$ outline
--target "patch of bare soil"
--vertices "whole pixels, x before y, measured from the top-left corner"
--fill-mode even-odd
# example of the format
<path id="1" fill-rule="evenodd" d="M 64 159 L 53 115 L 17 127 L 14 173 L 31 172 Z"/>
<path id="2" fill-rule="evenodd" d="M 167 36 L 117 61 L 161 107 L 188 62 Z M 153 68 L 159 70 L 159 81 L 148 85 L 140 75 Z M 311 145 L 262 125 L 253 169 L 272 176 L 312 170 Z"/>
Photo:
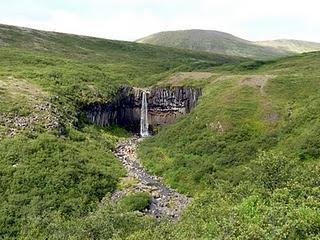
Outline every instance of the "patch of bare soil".
<path id="1" fill-rule="evenodd" d="M 275 77 L 275 75 L 252 75 L 250 76 L 246 76 L 240 81 L 240 85 L 245 85 L 256 88 L 260 90 L 261 95 L 265 95 L 265 93 L 264 89 L 267 84 L 269 80 Z M 263 120 L 272 125 L 276 124 L 280 119 L 280 114 L 273 110 L 272 105 L 268 99 L 265 96 L 261 105 L 263 109 Z"/>
<path id="2" fill-rule="evenodd" d="M 268 81 L 269 80 L 275 77 L 272 75 L 250 75 L 252 76 L 247 76 L 243 78 L 240 82 L 240 85 L 246 85 L 251 87 L 258 88 L 259 89 L 261 94 L 263 95 L 265 94 L 264 89 Z"/>
<path id="3" fill-rule="evenodd" d="M 178 85 L 183 82 L 189 80 L 205 80 L 213 76 L 213 73 L 207 72 L 180 72 L 172 75 L 166 80 L 163 82 L 161 83 L 166 83 L 172 85 Z"/>
<path id="4" fill-rule="evenodd" d="M 40 97 L 47 97 L 45 96 L 49 95 L 40 88 L 34 84 L 22 79 L 17 79 L 13 77 L 6 77 L 8 78 L 0 79 L 0 87 L 4 92 L 5 90 L 8 95 L 15 96 L 25 96 L 29 98 L 30 99 L 32 99 Z"/>

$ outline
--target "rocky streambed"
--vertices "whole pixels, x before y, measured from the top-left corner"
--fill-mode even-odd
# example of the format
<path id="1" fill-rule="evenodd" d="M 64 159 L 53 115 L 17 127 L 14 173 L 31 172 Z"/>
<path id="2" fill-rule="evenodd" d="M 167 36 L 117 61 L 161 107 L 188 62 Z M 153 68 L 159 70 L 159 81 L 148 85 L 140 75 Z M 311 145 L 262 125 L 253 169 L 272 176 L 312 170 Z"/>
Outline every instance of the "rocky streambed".
<path id="1" fill-rule="evenodd" d="M 137 157 L 136 151 L 138 143 L 144 139 L 137 137 L 133 137 L 126 140 L 122 141 L 117 145 L 114 153 L 120 160 L 126 169 L 128 173 L 128 177 L 132 177 L 136 179 L 137 183 L 134 187 L 133 192 L 149 192 L 152 197 L 151 202 L 148 209 L 145 210 L 146 213 L 153 215 L 158 218 L 161 217 L 168 217 L 173 219 L 177 219 L 180 215 L 186 206 L 190 203 L 191 199 L 184 195 L 177 192 L 173 189 L 163 183 L 159 177 L 149 174 L 143 167 L 140 163 Z M 128 193 L 125 189 L 116 191 L 112 196 L 113 200 L 117 200 Z"/>

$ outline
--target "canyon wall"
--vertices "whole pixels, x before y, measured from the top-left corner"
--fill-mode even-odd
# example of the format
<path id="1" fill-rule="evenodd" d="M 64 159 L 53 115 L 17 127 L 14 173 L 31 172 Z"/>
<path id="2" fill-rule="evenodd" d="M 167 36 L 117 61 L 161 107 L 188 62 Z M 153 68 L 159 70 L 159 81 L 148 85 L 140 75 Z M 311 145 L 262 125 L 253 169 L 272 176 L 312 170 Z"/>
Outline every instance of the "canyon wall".
<path id="1" fill-rule="evenodd" d="M 84 106 L 82 110 L 83 110 L 88 120 L 93 123 L 104 126 L 113 125 L 118 125 L 135 132 L 138 132 L 140 128 L 140 116 L 142 97 L 142 93 L 144 90 L 147 94 L 148 110 L 148 118 L 150 130 L 154 132 L 157 127 L 175 122 L 177 118 L 190 112 L 192 108 L 194 108 L 198 99 L 202 94 L 201 89 L 185 87 L 161 88 L 142 89 L 129 87 L 125 87 L 120 89 L 112 102 L 108 103 L 94 103 Z"/>

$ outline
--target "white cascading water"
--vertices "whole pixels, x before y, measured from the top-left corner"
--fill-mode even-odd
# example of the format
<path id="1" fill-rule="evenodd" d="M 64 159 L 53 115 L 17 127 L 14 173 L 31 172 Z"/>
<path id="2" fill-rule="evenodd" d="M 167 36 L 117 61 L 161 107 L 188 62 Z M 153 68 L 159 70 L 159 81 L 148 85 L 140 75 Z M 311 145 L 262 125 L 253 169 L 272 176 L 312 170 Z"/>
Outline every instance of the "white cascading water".
<path id="1" fill-rule="evenodd" d="M 149 129 L 148 118 L 148 106 L 147 101 L 146 92 L 142 92 L 142 100 L 141 111 L 140 128 L 140 134 L 142 137 L 146 137 L 149 136 L 148 127 Z"/>

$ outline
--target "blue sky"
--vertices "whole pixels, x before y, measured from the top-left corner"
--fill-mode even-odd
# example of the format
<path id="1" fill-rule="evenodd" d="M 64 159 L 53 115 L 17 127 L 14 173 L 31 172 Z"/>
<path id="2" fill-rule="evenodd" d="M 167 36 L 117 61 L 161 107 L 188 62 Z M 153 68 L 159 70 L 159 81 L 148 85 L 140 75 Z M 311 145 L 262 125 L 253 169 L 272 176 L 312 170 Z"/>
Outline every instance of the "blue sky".
<path id="1" fill-rule="evenodd" d="M 320 42 L 320 0 L 262 0 L 144 0 L 50 0 L 0 0 L 0 23 L 16 25 L 40 29 L 71 33 L 123 40 L 134 40 L 159 31 L 186 29 L 205 29 L 225 31 L 250 40 L 266 40 L 280 38 L 286 38 L 316 41 Z"/>

